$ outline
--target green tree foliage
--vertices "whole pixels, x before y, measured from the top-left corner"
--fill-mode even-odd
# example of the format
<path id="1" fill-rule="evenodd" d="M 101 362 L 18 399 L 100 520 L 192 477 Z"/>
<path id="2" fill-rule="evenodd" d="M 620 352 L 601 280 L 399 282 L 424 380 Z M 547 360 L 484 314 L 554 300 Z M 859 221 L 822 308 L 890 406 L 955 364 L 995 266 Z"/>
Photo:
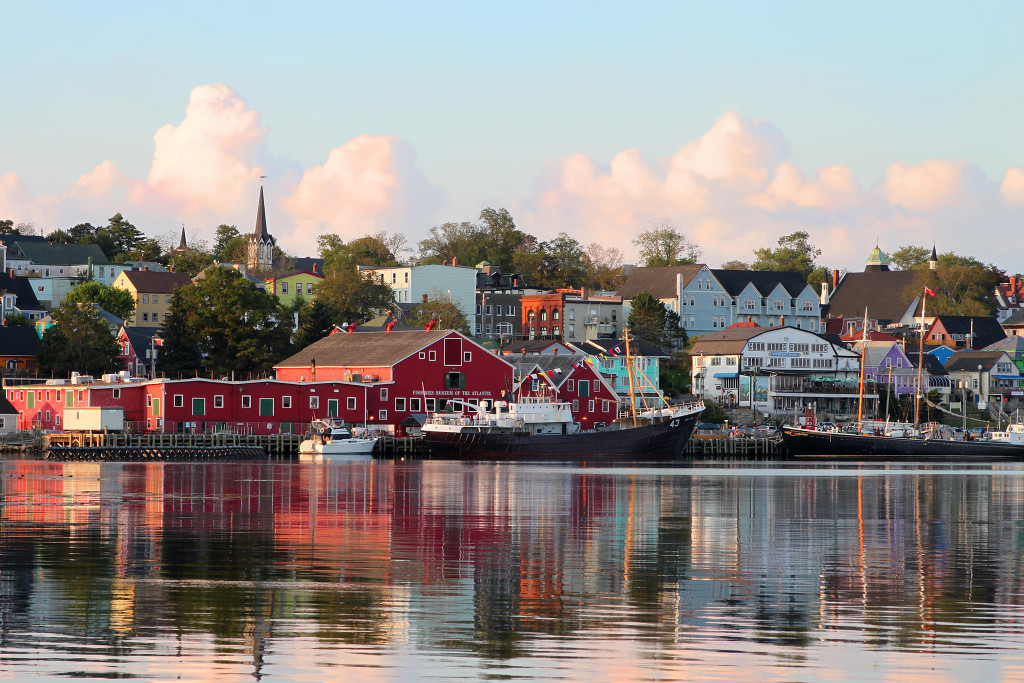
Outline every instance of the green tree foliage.
<path id="1" fill-rule="evenodd" d="M 119 263 L 130 261 L 159 262 L 164 262 L 165 260 L 163 248 L 157 240 L 149 238 L 145 238 L 138 243 L 135 247 L 127 252 L 115 256 L 112 261 Z"/>
<path id="2" fill-rule="evenodd" d="M 317 298 L 329 305 L 336 311 L 338 318 L 345 322 L 360 322 L 372 318 L 388 309 L 394 297 L 394 293 L 390 286 L 382 282 L 371 273 L 360 271 L 357 267 L 357 257 L 338 235 L 323 235 L 318 238 L 319 252 L 324 261 L 324 277 L 317 286 Z"/>
<path id="3" fill-rule="evenodd" d="M 406 317 L 408 324 L 416 326 L 424 326 L 433 319 L 439 321 L 434 329 L 455 329 L 467 335 L 471 334 L 467 319 L 458 306 L 449 299 L 446 293 L 435 288 L 428 297 L 427 301 L 419 304 L 410 310 Z"/>
<path id="4" fill-rule="evenodd" d="M 97 376 L 121 369 L 120 349 L 114 334 L 101 316 L 97 307 L 90 304 L 67 303 L 60 306 L 50 314 L 55 323 L 44 333 L 37 356 L 39 371 L 57 376 L 69 376 L 72 371 Z"/>
<path id="5" fill-rule="evenodd" d="M 601 290 L 617 290 L 624 280 L 623 269 L 623 255 L 621 250 L 615 247 L 608 247 L 596 242 L 588 244 L 584 253 L 584 262 L 586 274 L 584 284 L 590 287 Z"/>
<path id="6" fill-rule="evenodd" d="M 888 260 L 891 268 L 902 270 L 909 270 L 927 268 L 930 257 L 931 250 L 920 246 L 907 245 L 900 248 L 887 255 Z"/>
<path id="7" fill-rule="evenodd" d="M 815 259 L 821 255 L 821 250 L 809 243 L 809 233 L 802 231 L 797 231 L 788 235 L 783 236 L 778 239 L 778 247 L 774 249 L 768 248 L 762 248 L 754 250 L 755 260 L 751 266 L 752 270 L 784 272 L 798 272 L 806 280 L 813 285 L 821 283 L 812 282 L 812 274 L 816 268 Z"/>
<path id="8" fill-rule="evenodd" d="M 688 341 L 686 330 L 679 328 L 679 316 L 665 307 L 663 303 L 654 298 L 650 293 L 644 291 L 637 294 L 631 301 L 631 310 L 626 323 L 633 338 L 661 346 L 667 349 L 684 349 Z"/>
<path id="9" fill-rule="evenodd" d="M 212 254 L 203 250 L 188 248 L 186 250 L 174 253 L 171 262 L 176 272 L 182 272 L 187 273 L 190 277 L 194 277 L 202 271 L 213 264 L 214 259 Z"/>
<path id="10" fill-rule="evenodd" d="M 220 251 L 216 253 L 216 260 L 223 262 L 240 262 L 244 263 L 247 261 L 248 237 L 243 235 L 234 237 L 228 240 Z"/>
<path id="11" fill-rule="evenodd" d="M 486 259 L 487 252 L 486 231 L 482 226 L 468 221 L 461 222 L 448 222 L 431 228 L 426 238 L 419 242 L 419 264 L 438 264 L 446 262 L 450 264 L 456 259 L 463 265 L 474 265 Z"/>
<path id="12" fill-rule="evenodd" d="M 0 234 L 11 235 L 20 235 L 21 233 L 19 229 L 15 227 L 13 219 L 4 219 L 0 221 Z"/>
<path id="13" fill-rule="evenodd" d="M 298 328 L 293 338 L 293 345 L 296 350 L 300 350 L 327 336 L 339 320 L 338 312 L 330 304 L 318 298 L 309 303 L 303 304 L 299 310 L 299 321 Z"/>
<path id="14" fill-rule="evenodd" d="M 231 240 L 241 235 L 236 226 L 232 225 L 220 224 L 215 230 L 215 239 L 212 251 L 215 255 L 220 254 Z"/>
<path id="15" fill-rule="evenodd" d="M 20 326 L 29 326 L 33 324 L 27 317 L 20 313 L 9 313 L 4 316 L 3 323 L 4 325 L 9 327 Z"/>
<path id="16" fill-rule="evenodd" d="M 167 370 L 167 355 L 173 363 L 193 356 L 189 352 L 197 352 L 201 366 L 193 369 L 220 375 L 231 373 L 247 374 L 267 372 L 288 350 L 292 323 L 275 297 L 258 289 L 237 271 L 227 267 L 211 267 L 197 283 L 180 288 L 172 295 L 169 318 L 162 328 L 164 343 L 161 366 Z"/>
<path id="17" fill-rule="evenodd" d="M 144 241 L 145 235 L 119 213 L 109 218 L 108 225 L 96 230 L 95 241 L 100 247 L 108 258 L 113 260 L 116 256 L 129 253 L 136 249 Z"/>
<path id="18" fill-rule="evenodd" d="M 481 211 L 479 218 L 483 230 L 485 234 L 486 246 L 484 257 L 488 262 L 495 264 L 506 270 L 512 266 L 515 254 L 536 247 L 536 239 L 518 229 L 511 214 L 504 208 L 498 209 L 486 208 Z"/>
<path id="19" fill-rule="evenodd" d="M 994 316 L 995 312 L 993 293 L 996 285 L 1005 280 L 1006 276 L 1004 271 L 991 264 L 985 264 L 973 258 L 958 256 L 950 252 L 939 255 L 936 270 L 920 269 L 904 295 L 908 301 L 914 297 L 922 295 L 925 285 L 936 292 L 937 296 L 928 299 L 926 315 Z"/>
<path id="20" fill-rule="evenodd" d="M 737 260 L 732 260 L 726 262 L 721 265 L 721 269 L 726 270 L 751 270 L 750 264 Z"/>
<path id="21" fill-rule="evenodd" d="M 633 244 L 637 246 L 642 264 L 647 267 L 658 266 L 670 266 L 696 263 L 702 256 L 701 248 L 678 231 L 675 226 L 668 222 L 663 222 L 658 225 L 641 233 L 633 240 Z"/>
<path id="22" fill-rule="evenodd" d="M 350 241 L 346 246 L 350 261 L 356 265 L 383 267 L 401 265 L 397 254 L 406 250 L 404 236 L 396 234 L 391 236 L 384 232 L 379 232 L 372 235 L 367 235 Z"/>
<path id="23" fill-rule="evenodd" d="M 113 287 L 94 281 L 86 281 L 72 288 L 65 296 L 61 304 L 65 305 L 81 303 L 95 303 L 108 312 L 127 321 L 131 320 L 134 316 L 136 305 L 131 293 L 127 290 Z"/>

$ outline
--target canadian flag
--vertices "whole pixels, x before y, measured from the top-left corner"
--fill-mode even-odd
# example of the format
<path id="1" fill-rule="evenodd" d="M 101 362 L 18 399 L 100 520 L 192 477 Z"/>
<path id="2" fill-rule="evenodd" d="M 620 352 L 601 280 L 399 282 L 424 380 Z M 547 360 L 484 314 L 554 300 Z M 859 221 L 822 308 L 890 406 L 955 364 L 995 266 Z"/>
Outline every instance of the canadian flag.
<path id="1" fill-rule="evenodd" d="M 926 294 L 930 296 L 934 297 L 938 296 L 936 292 L 930 288 L 926 286 L 924 290 Z"/>

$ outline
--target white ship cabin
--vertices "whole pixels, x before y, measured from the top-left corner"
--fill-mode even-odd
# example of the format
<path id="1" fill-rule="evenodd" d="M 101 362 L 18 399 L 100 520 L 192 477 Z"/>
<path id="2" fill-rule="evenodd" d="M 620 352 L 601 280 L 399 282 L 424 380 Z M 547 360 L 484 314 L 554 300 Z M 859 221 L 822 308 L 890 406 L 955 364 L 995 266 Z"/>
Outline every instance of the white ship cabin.
<path id="1" fill-rule="evenodd" d="M 574 422 L 570 402 L 554 402 L 544 397 L 527 396 L 516 402 L 496 401 L 492 412 L 487 412 L 481 407 L 466 403 L 464 407 L 474 411 L 474 415 L 466 415 L 459 413 L 434 413 L 426 423 L 435 427 L 443 426 L 449 429 L 475 431 L 481 428 L 498 431 L 527 431 L 533 434 L 571 434 L 579 431 L 579 425 Z"/>

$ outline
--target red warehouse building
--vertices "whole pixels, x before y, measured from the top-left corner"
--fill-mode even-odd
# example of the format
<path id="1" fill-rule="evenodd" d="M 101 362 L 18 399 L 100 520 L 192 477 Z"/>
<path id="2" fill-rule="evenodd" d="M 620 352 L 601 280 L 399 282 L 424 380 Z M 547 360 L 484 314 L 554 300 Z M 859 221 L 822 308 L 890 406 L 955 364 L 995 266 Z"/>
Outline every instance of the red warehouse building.
<path id="1" fill-rule="evenodd" d="M 275 366 L 278 380 L 296 381 L 323 380 L 358 383 L 369 386 L 372 410 L 371 417 L 381 424 L 400 425 L 409 415 L 434 412 L 441 409 L 446 400 L 456 398 L 475 403 L 500 399 L 513 385 L 513 366 L 509 362 L 459 333 L 451 330 L 430 331 L 412 330 L 389 332 L 357 332 L 350 334 L 333 334 L 311 345 Z"/>

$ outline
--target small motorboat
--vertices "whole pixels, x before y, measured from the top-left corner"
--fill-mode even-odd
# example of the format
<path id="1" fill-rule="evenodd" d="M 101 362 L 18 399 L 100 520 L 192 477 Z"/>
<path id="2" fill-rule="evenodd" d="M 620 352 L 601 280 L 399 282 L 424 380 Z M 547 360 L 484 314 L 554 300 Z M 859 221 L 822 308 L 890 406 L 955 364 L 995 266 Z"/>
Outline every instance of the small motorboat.
<path id="1" fill-rule="evenodd" d="M 311 422 L 310 437 L 301 442 L 299 448 L 300 461 L 343 461 L 360 460 L 367 461 L 373 459 L 373 452 L 380 437 L 368 433 L 355 436 L 343 421 L 330 418 Z"/>

